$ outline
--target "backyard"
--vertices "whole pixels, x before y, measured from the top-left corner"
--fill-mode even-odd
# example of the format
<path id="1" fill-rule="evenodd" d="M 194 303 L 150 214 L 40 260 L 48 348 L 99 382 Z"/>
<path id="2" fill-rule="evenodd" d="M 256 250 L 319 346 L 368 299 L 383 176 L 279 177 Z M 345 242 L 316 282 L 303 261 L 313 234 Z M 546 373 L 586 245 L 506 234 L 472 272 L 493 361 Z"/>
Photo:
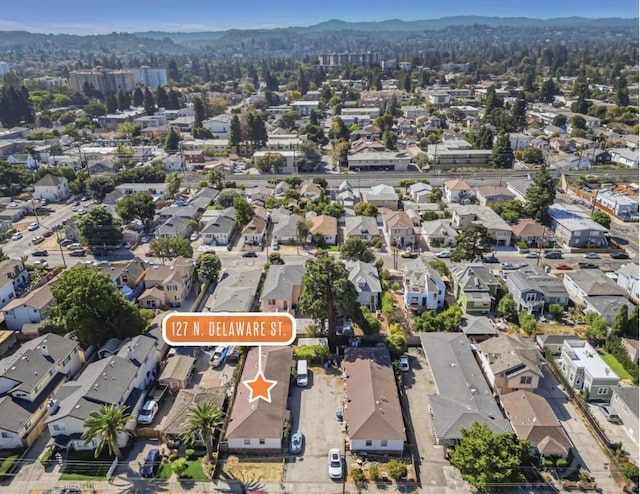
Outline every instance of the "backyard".
<path id="1" fill-rule="evenodd" d="M 633 378 L 616 358 L 615 356 L 604 351 L 601 355 L 602 359 L 605 361 L 618 376 L 622 380 L 633 380 Z"/>
<path id="2" fill-rule="evenodd" d="M 98 458 L 95 458 L 93 451 L 79 452 L 72 451 L 69 452 L 65 462 L 65 468 L 58 480 L 67 481 L 89 481 L 94 480 L 96 481 L 107 480 L 106 475 L 114 460 L 105 449 Z"/>
<path id="3" fill-rule="evenodd" d="M 283 475 L 283 465 L 281 461 L 275 460 L 271 462 L 257 462 L 247 461 L 236 456 L 229 456 L 223 465 L 223 470 L 228 477 L 239 480 L 246 484 L 255 482 L 268 483 L 278 483 L 282 481 Z"/>

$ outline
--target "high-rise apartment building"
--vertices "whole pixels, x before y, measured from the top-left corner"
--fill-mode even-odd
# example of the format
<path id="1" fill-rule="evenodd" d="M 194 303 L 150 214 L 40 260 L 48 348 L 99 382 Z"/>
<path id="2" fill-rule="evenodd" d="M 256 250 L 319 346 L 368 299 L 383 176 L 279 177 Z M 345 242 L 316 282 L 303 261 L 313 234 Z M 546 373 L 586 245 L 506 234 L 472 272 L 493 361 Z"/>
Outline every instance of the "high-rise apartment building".
<path id="1" fill-rule="evenodd" d="M 152 68 L 147 66 L 143 66 L 133 70 L 134 79 L 135 83 L 152 88 L 156 88 L 167 84 L 167 74 L 166 69 L 156 68 Z"/>
<path id="2" fill-rule="evenodd" d="M 103 94 L 115 93 L 121 91 L 132 91 L 135 87 L 134 76 L 132 70 L 114 70 L 98 68 L 97 69 L 72 71 L 69 74 L 69 81 L 72 88 L 77 91 L 82 91 L 85 83 L 89 83 L 98 91 Z"/>

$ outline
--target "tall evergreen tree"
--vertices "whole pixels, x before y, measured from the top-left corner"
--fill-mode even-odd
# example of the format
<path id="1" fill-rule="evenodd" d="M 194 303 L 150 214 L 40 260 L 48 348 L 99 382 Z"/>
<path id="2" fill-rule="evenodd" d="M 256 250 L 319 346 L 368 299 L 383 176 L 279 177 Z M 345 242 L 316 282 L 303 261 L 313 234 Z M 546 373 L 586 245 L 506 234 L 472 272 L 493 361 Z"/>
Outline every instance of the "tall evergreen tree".
<path id="1" fill-rule="evenodd" d="M 120 91 L 118 94 L 118 109 L 122 111 L 127 110 L 131 105 L 131 98 L 129 94 L 128 93 L 124 91 Z"/>
<path id="2" fill-rule="evenodd" d="M 202 122 L 206 119 L 205 108 L 202 99 L 198 97 L 194 101 L 194 118 L 193 129 L 199 129 L 203 127 Z"/>
<path id="3" fill-rule="evenodd" d="M 156 102 L 158 107 L 166 109 L 168 105 L 169 101 L 168 95 L 165 89 L 161 86 L 157 88 L 156 97 Z"/>
<path id="4" fill-rule="evenodd" d="M 243 140 L 242 131 L 242 125 L 239 118 L 237 114 L 234 114 L 231 119 L 230 123 L 229 140 L 229 146 L 235 149 L 236 153 L 240 155 L 240 146 Z"/>
<path id="5" fill-rule="evenodd" d="M 514 155 L 510 142 L 509 135 L 506 133 L 500 133 L 497 137 L 493 146 L 490 161 L 491 165 L 497 168 L 509 169 L 513 167 Z"/>
<path id="6" fill-rule="evenodd" d="M 142 106 L 144 101 L 144 94 L 141 88 L 139 87 L 138 87 L 134 90 L 133 95 L 133 106 L 138 107 Z"/>
<path id="7" fill-rule="evenodd" d="M 168 94 L 168 101 L 166 109 L 176 110 L 182 108 L 181 101 L 181 97 L 180 93 L 172 88 Z"/>
<path id="8" fill-rule="evenodd" d="M 548 104 L 554 102 L 554 97 L 556 93 L 556 88 L 553 81 L 550 77 L 549 79 L 545 79 L 540 88 L 539 99 L 544 103 Z"/>
<path id="9" fill-rule="evenodd" d="M 542 223 L 546 222 L 548 218 L 548 208 L 552 205 L 555 200 L 555 184 L 553 179 L 547 170 L 545 162 L 543 163 L 533 177 L 532 182 L 527 189 L 525 195 L 525 208 L 530 217 Z"/>
<path id="10" fill-rule="evenodd" d="M 627 80 L 625 76 L 620 76 L 615 82 L 614 86 L 615 94 L 615 101 L 617 106 L 628 106 L 630 102 L 629 95 L 629 90 L 627 86 Z"/>
<path id="11" fill-rule="evenodd" d="M 145 87 L 143 99 L 143 104 L 145 111 L 147 115 L 153 115 L 156 108 L 155 103 L 155 99 L 148 87 Z"/>
<path id="12" fill-rule="evenodd" d="M 515 126 L 517 130 L 521 130 L 525 127 L 526 123 L 526 112 L 527 106 L 524 93 L 521 91 L 517 98 L 514 102 L 512 108 L 512 116 Z"/>
<path id="13" fill-rule="evenodd" d="M 173 151 L 177 151 L 179 148 L 179 136 L 173 127 L 170 127 L 169 132 L 166 137 L 164 146 L 166 151 L 170 152 Z"/>
<path id="14" fill-rule="evenodd" d="M 114 113 L 117 111 L 118 107 L 118 101 L 115 95 L 110 93 L 106 99 L 106 105 L 107 113 Z"/>

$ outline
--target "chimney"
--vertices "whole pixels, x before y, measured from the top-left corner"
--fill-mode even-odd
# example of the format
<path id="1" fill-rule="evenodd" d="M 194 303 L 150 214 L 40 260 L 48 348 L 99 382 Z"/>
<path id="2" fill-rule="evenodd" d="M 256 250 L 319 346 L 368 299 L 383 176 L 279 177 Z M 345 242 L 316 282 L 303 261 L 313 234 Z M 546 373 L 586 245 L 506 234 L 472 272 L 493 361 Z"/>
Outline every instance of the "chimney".
<path id="1" fill-rule="evenodd" d="M 129 346 L 127 350 L 127 358 L 131 361 L 135 360 L 135 353 L 132 346 Z"/>
<path id="2" fill-rule="evenodd" d="M 42 356 L 47 357 L 49 357 L 49 354 L 47 346 L 44 344 L 43 343 L 40 347 L 40 349 Z"/>
<path id="3" fill-rule="evenodd" d="M 55 415 L 59 409 L 58 401 L 54 399 L 50 399 L 48 402 L 47 407 L 47 413 L 51 416 Z"/>

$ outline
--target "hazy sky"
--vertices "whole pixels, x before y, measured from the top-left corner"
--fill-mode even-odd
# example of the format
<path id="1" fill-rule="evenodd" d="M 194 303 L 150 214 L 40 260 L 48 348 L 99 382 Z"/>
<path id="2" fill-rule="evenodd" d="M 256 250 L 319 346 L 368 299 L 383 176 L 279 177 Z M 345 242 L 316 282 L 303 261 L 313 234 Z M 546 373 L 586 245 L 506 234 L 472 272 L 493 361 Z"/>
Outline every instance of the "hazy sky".
<path id="1" fill-rule="evenodd" d="M 638 17 L 638 0 L 528 0 L 337 0 L 95 0 L 30 0 L 25 2 L 4 0 L 0 13 L 0 30 L 27 30 L 36 32 L 92 34 L 116 31 L 128 32 L 150 30 L 180 31 L 223 30 L 234 28 L 264 28 L 311 25 L 331 19 L 350 21 L 370 21 L 390 19 L 417 20 L 459 15 L 518 16 L 542 18 L 573 16 L 596 17 Z"/>

